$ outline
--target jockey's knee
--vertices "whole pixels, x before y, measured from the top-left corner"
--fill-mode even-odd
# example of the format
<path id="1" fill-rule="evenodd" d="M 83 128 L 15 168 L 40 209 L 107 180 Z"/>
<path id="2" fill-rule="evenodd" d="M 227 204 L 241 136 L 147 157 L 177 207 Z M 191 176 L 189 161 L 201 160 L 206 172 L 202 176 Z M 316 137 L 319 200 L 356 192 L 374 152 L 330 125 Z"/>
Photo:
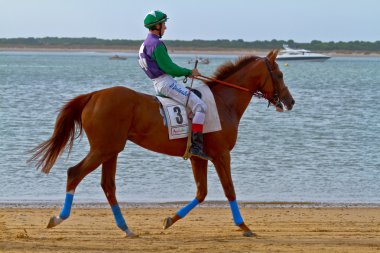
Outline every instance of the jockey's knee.
<path id="1" fill-rule="evenodd" d="M 193 108 L 193 112 L 195 112 L 193 113 L 200 112 L 204 114 L 206 114 L 208 109 L 207 105 L 201 100 L 200 99 L 200 103 L 199 101 Z"/>
<path id="2" fill-rule="evenodd" d="M 192 92 L 191 91 L 189 99 L 189 103 L 188 105 L 192 112 L 195 113 L 200 112 L 206 114 L 208 109 L 206 103 Z"/>

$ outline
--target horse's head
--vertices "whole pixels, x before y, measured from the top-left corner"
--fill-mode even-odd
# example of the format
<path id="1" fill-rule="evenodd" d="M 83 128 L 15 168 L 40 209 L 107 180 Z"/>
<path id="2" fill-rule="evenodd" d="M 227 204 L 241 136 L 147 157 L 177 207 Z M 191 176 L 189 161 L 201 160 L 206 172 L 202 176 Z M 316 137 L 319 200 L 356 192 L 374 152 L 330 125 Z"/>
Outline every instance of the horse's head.
<path id="1" fill-rule="evenodd" d="M 283 75 L 279 68 L 277 63 L 275 61 L 279 50 L 273 50 L 264 58 L 263 58 L 265 62 L 266 68 L 265 72 L 267 73 L 262 86 L 259 91 L 262 93 L 269 102 L 276 106 L 276 111 L 283 111 L 283 104 L 287 110 L 291 110 L 295 102 L 287 87 L 284 82 Z"/>

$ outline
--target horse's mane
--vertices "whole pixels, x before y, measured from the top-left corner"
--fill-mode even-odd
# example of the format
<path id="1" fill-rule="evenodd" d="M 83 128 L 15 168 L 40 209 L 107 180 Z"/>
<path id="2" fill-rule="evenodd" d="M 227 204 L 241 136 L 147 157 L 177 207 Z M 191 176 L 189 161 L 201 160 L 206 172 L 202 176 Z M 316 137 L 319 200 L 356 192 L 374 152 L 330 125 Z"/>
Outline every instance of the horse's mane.
<path id="1" fill-rule="evenodd" d="M 229 61 L 218 67 L 214 74 L 214 78 L 219 80 L 223 80 L 234 73 L 247 65 L 253 61 L 257 60 L 258 56 L 254 56 L 250 55 L 251 56 L 243 56 L 238 58 L 235 62 Z M 209 86 L 215 83 L 212 81 L 208 81 L 206 82 Z"/>

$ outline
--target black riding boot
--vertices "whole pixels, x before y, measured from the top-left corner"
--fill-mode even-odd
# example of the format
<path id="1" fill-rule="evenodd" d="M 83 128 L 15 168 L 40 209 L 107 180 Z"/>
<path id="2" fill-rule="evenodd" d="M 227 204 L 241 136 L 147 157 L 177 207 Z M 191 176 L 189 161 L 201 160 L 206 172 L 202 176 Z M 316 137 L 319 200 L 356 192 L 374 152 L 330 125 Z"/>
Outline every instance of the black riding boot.
<path id="1" fill-rule="evenodd" d="M 204 153 L 203 150 L 203 134 L 200 132 L 193 132 L 192 135 L 192 144 L 189 150 L 189 152 L 191 155 L 192 156 L 196 156 L 203 159 L 207 160 L 211 160 L 211 158 Z"/>

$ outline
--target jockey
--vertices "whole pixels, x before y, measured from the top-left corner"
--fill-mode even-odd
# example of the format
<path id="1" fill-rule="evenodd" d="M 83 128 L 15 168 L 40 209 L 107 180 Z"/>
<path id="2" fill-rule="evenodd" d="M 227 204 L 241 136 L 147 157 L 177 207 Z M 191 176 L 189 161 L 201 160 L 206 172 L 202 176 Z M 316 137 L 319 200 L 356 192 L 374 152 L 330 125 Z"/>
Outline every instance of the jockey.
<path id="1" fill-rule="evenodd" d="M 176 81 L 173 77 L 188 76 L 189 77 L 201 75 L 196 68 L 192 70 L 178 66 L 171 59 L 168 54 L 166 46 L 160 39 L 163 35 L 166 29 L 166 22 L 168 18 L 166 14 L 157 10 L 148 13 L 144 20 L 144 26 L 149 29 L 149 32 L 146 39 L 142 44 L 139 51 L 139 63 L 142 69 L 153 82 L 155 90 L 158 94 L 162 94 L 175 100 L 183 105 L 188 107 L 193 112 L 192 127 L 192 144 L 189 151 L 190 154 L 204 159 L 211 160 L 203 151 L 203 126 L 205 119 L 205 115 L 207 112 L 207 105 L 195 94 Z"/>

